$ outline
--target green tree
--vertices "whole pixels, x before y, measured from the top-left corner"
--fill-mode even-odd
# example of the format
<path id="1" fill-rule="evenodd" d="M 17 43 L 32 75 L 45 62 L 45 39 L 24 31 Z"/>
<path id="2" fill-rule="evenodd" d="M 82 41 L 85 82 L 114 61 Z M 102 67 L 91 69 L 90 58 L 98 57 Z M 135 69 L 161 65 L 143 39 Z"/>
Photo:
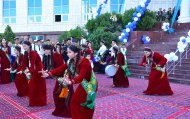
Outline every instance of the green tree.
<path id="1" fill-rule="evenodd" d="M 61 43 L 63 43 L 61 42 L 67 38 L 70 38 L 71 36 L 69 31 L 66 31 L 64 32 L 59 36 L 58 41 Z"/>
<path id="2" fill-rule="evenodd" d="M 15 32 L 14 34 L 10 26 L 8 25 L 7 25 L 4 32 L 3 37 L 8 41 L 13 42 L 16 35 L 15 36 Z"/>
<path id="3" fill-rule="evenodd" d="M 0 41 L 3 37 L 3 34 L 0 33 Z"/>
<path id="4" fill-rule="evenodd" d="M 147 30 L 152 29 L 156 22 L 156 13 L 152 11 L 148 10 L 147 9 L 145 13 L 142 17 L 141 15 L 140 22 L 137 23 L 137 27 L 136 30 L 144 31 Z M 123 25 L 127 25 L 130 21 L 131 22 L 133 14 L 134 12 L 135 14 L 136 9 L 134 8 L 131 9 L 126 11 L 125 12 L 122 18 L 123 22 Z"/>
<path id="5" fill-rule="evenodd" d="M 84 37 L 84 31 L 81 29 L 83 28 L 77 27 L 74 29 L 72 29 L 69 31 L 71 36 L 72 37 L 78 41 L 83 35 Z"/>
<path id="6" fill-rule="evenodd" d="M 104 13 L 106 14 L 101 14 L 101 15 L 94 19 L 92 19 L 87 22 L 86 27 L 88 31 L 90 34 L 94 32 L 94 31 L 100 27 L 103 27 L 101 28 L 105 29 L 105 31 L 109 31 L 113 33 L 119 31 L 121 31 L 123 26 L 122 25 L 122 16 L 121 14 L 111 13 Z M 113 16 L 117 18 L 116 19 L 112 19 Z"/>
<path id="7" fill-rule="evenodd" d="M 105 41 L 105 45 L 108 47 L 111 47 L 111 41 L 115 39 L 116 39 L 116 35 L 108 31 L 103 31 L 105 30 L 101 27 L 100 27 L 94 31 L 89 37 L 88 40 L 92 42 L 94 50 L 98 50 L 100 46 L 100 41 Z"/>

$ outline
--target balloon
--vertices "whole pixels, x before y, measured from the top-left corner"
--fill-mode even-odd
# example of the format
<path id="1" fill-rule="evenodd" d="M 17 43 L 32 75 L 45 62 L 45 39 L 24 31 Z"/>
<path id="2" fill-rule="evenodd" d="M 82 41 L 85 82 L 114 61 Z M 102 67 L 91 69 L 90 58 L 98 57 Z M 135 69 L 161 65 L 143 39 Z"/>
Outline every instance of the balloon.
<path id="1" fill-rule="evenodd" d="M 180 48 L 178 49 L 180 53 L 183 53 L 185 51 L 184 48 Z"/>
<path id="2" fill-rule="evenodd" d="M 124 41 L 126 44 L 127 40 L 128 39 L 123 39 L 123 43 Z"/>
<path id="3" fill-rule="evenodd" d="M 145 3 L 143 2 L 140 3 L 141 7 L 145 7 Z"/>
<path id="4" fill-rule="evenodd" d="M 164 56 L 169 62 L 173 60 L 172 59 L 170 55 L 171 54 L 165 54 Z"/>
<path id="5" fill-rule="evenodd" d="M 130 32 L 130 29 L 128 28 L 126 28 L 126 32 Z"/>
<path id="6" fill-rule="evenodd" d="M 178 59 L 178 56 L 175 55 L 173 58 L 173 60 L 175 63 Z"/>
<path id="7" fill-rule="evenodd" d="M 125 37 L 128 37 L 129 36 L 129 32 L 126 32 L 125 35 Z"/>
<path id="8" fill-rule="evenodd" d="M 150 42 L 150 39 L 147 35 L 146 40 L 148 42 Z"/>
<path id="9" fill-rule="evenodd" d="M 136 17 L 137 15 L 136 11 L 134 14 L 133 12 L 133 17 Z"/>
<path id="10" fill-rule="evenodd" d="M 141 17 L 141 13 L 137 13 L 137 17 Z"/>
<path id="11" fill-rule="evenodd" d="M 121 33 L 121 36 L 124 36 L 125 34 L 126 33 Z"/>
<path id="12" fill-rule="evenodd" d="M 123 36 L 119 36 L 119 39 L 123 38 L 121 37 Z"/>
<path id="13" fill-rule="evenodd" d="M 138 17 L 136 17 L 135 16 L 134 21 L 138 21 Z"/>
<path id="14" fill-rule="evenodd" d="M 190 30 L 188 33 L 188 36 L 190 36 Z"/>
<path id="15" fill-rule="evenodd" d="M 186 43 L 186 39 L 183 35 L 181 38 L 180 36 L 180 41 L 185 44 Z"/>
<path id="16" fill-rule="evenodd" d="M 171 57 L 174 57 L 175 55 L 174 51 L 173 53 L 172 51 L 170 54 Z"/>
<path id="17" fill-rule="evenodd" d="M 186 39 L 187 43 L 190 43 L 190 37 L 187 37 Z"/>
<path id="18" fill-rule="evenodd" d="M 144 3 L 148 1 L 147 0 L 143 0 Z"/>

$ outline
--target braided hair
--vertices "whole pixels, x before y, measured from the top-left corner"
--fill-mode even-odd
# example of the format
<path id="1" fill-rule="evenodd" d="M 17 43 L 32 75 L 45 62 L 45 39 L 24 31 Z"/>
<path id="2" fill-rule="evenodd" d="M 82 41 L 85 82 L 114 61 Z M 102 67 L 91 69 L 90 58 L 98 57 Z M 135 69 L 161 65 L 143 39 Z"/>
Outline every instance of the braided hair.
<path id="1" fill-rule="evenodd" d="M 72 73 L 71 78 L 74 78 L 76 71 L 76 69 L 78 65 L 80 58 L 80 48 L 78 46 L 74 45 L 70 45 L 68 48 L 75 53 L 77 53 L 76 60 L 75 64 L 73 65 L 75 66 L 74 69 L 74 73 L 70 72 L 70 70 L 69 71 L 69 72 L 71 75 Z M 71 67 L 71 63 L 72 65 L 74 63 L 74 59 L 70 59 L 69 66 L 69 70 Z"/>

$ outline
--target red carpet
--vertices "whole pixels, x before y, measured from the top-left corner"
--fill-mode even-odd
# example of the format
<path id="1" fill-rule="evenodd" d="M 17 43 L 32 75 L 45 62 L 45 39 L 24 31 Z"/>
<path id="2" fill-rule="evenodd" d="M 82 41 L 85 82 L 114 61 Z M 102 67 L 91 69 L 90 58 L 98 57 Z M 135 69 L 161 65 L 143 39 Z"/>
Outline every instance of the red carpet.
<path id="1" fill-rule="evenodd" d="M 174 92 L 174 96 L 149 96 L 141 94 L 145 88 L 146 89 L 147 84 L 147 80 L 129 78 L 130 84 L 130 88 L 111 88 L 112 83 L 112 79 L 107 77 L 104 75 L 97 74 L 97 78 L 99 82 L 99 87 L 97 95 L 95 112 L 94 119 L 164 119 L 162 118 L 171 119 L 175 118 L 178 119 L 186 119 L 190 118 L 190 86 L 186 85 L 176 84 L 171 84 L 172 89 Z M 0 85 L 0 119 L 51 119 L 58 118 L 51 115 L 51 113 L 54 107 L 52 93 L 55 81 L 51 79 L 47 79 L 48 105 L 43 107 L 28 107 L 28 101 L 26 97 L 22 98 L 16 96 L 16 89 L 14 83 L 2 85 Z"/>

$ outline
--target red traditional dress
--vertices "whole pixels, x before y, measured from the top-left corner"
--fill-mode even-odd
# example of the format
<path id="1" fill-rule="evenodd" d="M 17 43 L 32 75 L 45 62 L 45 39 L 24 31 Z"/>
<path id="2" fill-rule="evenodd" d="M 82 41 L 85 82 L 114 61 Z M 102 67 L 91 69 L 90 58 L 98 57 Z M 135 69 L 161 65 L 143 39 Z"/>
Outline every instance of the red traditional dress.
<path id="1" fill-rule="evenodd" d="M 25 74 L 21 73 L 23 74 L 17 74 L 15 78 L 15 85 L 17 89 L 18 93 L 17 94 L 17 96 L 23 97 L 21 96 L 27 96 L 28 94 L 28 81 Z M 16 56 L 16 61 L 15 59 L 14 63 L 12 67 L 12 70 L 16 70 L 18 72 L 22 69 L 22 65 L 24 58 L 23 54 L 20 54 L 17 58 Z"/>
<path id="2" fill-rule="evenodd" d="M 118 53 L 116 58 L 113 56 L 107 60 L 108 64 L 111 60 L 112 62 L 112 64 L 116 64 L 118 67 L 118 69 L 116 73 L 113 77 L 113 83 L 115 87 L 128 87 L 129 85 L 128 77 L 126 76 L 125 69 L 126 68 L 125 65 L 125 59 L 123 54 L 119 52 L 120 53 Z"/>
<path id="3" fill-rule="evenodd" d="M 67 107 L 65 103 L 66 99 L 65 101 L 65 98 L 58 97 L 60 96 L 55 93 L 58 91 L 59 87 L 60 86 L 58 81 L 56 81 L 55 86 L 53 91 L 53 95 L 55 107 L 55 109 L 52 113 L 52 115 L 56 116 L 65 117 L 71 117 L 70 109 L 68 108 Z M 56 52 L 55 51 L 53 55 L 54 61 L 54 68 L 56 68 L 62 65 L 64 65 L 64 60 L 62 55 Z M 56 76 L 60 77 L 63 77 L 64 73 L 64 71 L 61 71 L 63 72 L 59 75 Z"/>
<path id="4" fill-rule="evenodd" d="M 10 68 L 10 47 L 6 46 L 7 47 L 0 46 L 0 50 L 1 64 L 1 76 L 0 80 L 1 78 L 0 83 L 2 84 L 6 84 L 11 82 L 10 71 L 3 70 L 9 68 Z"/>
<path id="5" fill-rule="evenodd" d="M 94 111 L 94 100 L 93 100 L 95 97 L 95 90 L 91 91 L 92 90 L 87 91 L 88 87 L 89 86 L 94 89 L 97 87 L 95 86 L 94 87 L 94 83 L 96 85 L 96 81 L 94 80 L 92 80 L 92 76 L 94 76 L 94 72 L 93 74 L 92 71 L 91 65 L 88 59 L 84 58 L 80 58 L 79 62 L 76 69 L 77 74 L 76 76 L 72 78 L 71 76 L 73 72 L 71 68 L 76 66 L 71 65 L 71 67 L 67 67 L 69 66 L 69 62 L 68 64 L 65 64 L 58 68 L 51 71 L 50 72 L 49 74 L 52 75 L 59 75 L 63 73 L 66 69 L 71 70 L 69 76 L 70 77 L 73 84 L 77 84 L 80 83 L 77 88 L 71 99 L 70 106 L 72 115 L 72 119 L 92 119 Z M 87 86 L 87 88 L 83 88 L 86 86 Z M 73 93 L 73 90 L 70 91 Z M 90 81 L 91 83 L 89 83 Z M 85 85 L 86 84 L 88 85 Z"/>
<path id="6" fill-rule="evenodd" d="M 88 47 L 86 52 L 90 53 L 91 60 L 95 59 L 94 58 L 94 50 L 92 48 Z"/>
<path id="7" fill-rule="evenodd" d="M 172 95 L 173 93 L 169 84 L 168 78 L 166 70 L 164 71 L 166 72 L 162 72 L 158 70 L 156 66 L 164 67 L 165 63 L 166 65 L 167 59 L 158 53 L 157 52 L 153 52 L 153 54 L 152 61 L 153 59 L 151 66 L 151 71 L 149 75 L 148 82 L 149 80 L 148 84 L 148 88 L 142 93 L 144 93 L 148 95 L 158 94 L 159 95 Z M 146 66 L 147 63 L 148 65 L 148 61 L 149 59 L 144 56 L 142 61 L 141 64 L 142 66 Z"/>
<path id="8" fill-rule="evenodd" d="M 40 57 L 36 51 L 30 51 L 29 54 L 27 53 L 23 63 L 22 71 L 26 71 L 27 67 L 29 71 L 29 72 L 31 75 L 31 77 L 29 81 L 29 106 L 43 106 L 47 104 L 46 87 L 46 85 L 45 78 L 41 77 L 41 74 L 37 72 L 42 71 L 43 67 L 43 65 Z"/>

